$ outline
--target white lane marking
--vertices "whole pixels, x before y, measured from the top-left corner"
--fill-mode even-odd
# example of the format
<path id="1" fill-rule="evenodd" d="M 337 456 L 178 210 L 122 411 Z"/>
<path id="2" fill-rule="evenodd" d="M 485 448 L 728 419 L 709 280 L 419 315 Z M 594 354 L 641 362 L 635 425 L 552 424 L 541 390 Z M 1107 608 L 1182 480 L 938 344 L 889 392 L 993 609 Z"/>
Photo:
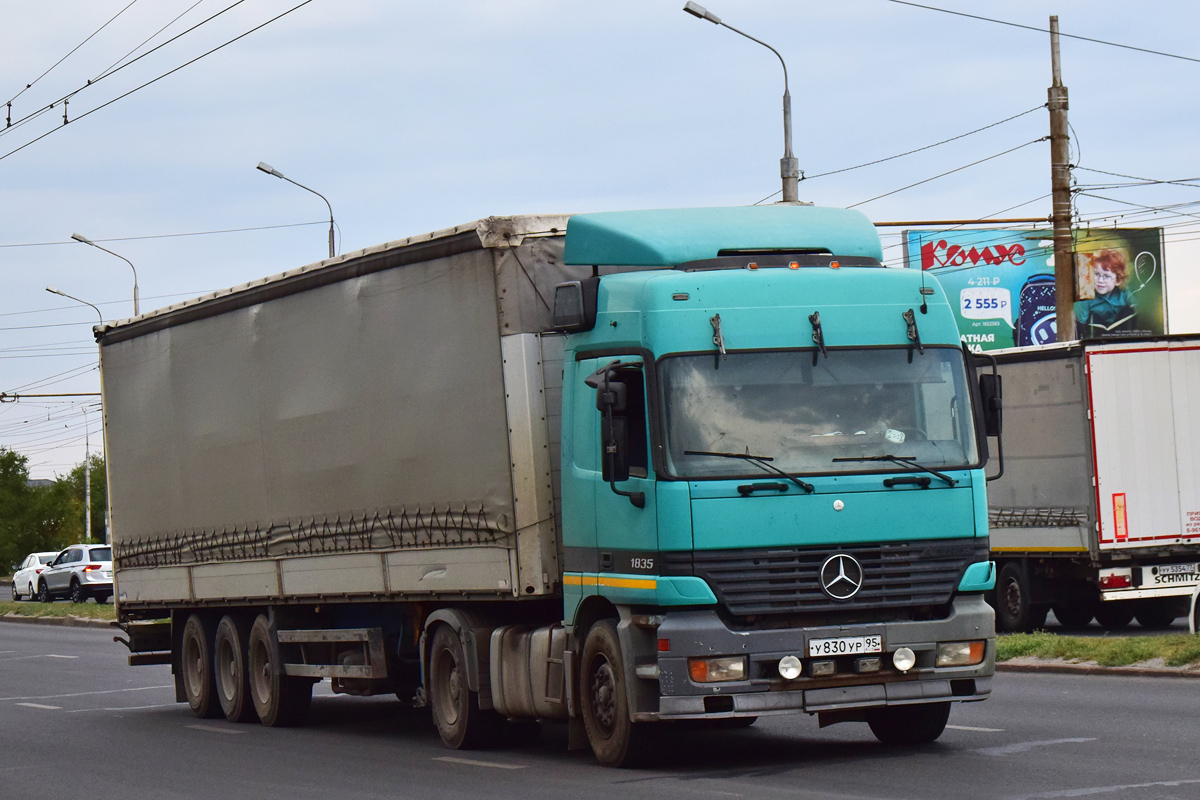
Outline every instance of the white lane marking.
<path id="1" fill-rule="evenodd" d="M 44 657 L 61 659 L 76 659 L 80 656 L 71 655 L 45 654 Z"/>
<path id="2" fill-rule="evenodd" d="M 1004 732 L 1005 729 L 999 729 L 983 727 L 964 726 L 954 725 L 946 725 L 945 728 L 956 730 L 982 732 Z"/>
<path id="3" fill-rule="evenodd" d="M 39 654 L 37 655 L 17 656 L 15 657 L 0 659 L 2 661 L 28 660 L 42 658 L 75 659 L 79 658 L 78 656 L 46 654 Z"/>
<path id="4" fill-rule="evenodd" d="M 239 735 L 245 733 L 246 731 L 212 725 L 194 724 L 184 726 L 187 728 L 198 730 L 233 735 Z"/>
<path id="5" fill-rule="evenodd" d="M 16 705 L 33 708 L 47 710 L 61 710 L 60 706 L 49 705 L 27 702 L 16 703 Z"/>
<path id="6" fill-rule="evenodd" d="M 434 757 L 433 760 L 452 763 L 511 770 L 525 769 L 527 765 L 521 765 L 501 763 L 447 756 L 441 757 Z"/>
<path id="7" fill-rule="evenodd" d="M 38 696 L 22 696 L 0 697 L 0 701 L 15 701 L 34 700 L 67 698 L 128 692 L 150 690 L 174 688 L 173 684 L 169 685 L 163 685 L 106 690 Z"/>
<path id="8" fill-rule="evenodd" d="M 73 713 L 96 712 L 102 711 L 109 712 L 126 711 L 150 709 L 168 707 L 175 707 L 178 703 L 169 703 L 167 704 L 159 704 L 128 707 L 88 708 L 67 710 L 65 713 Z"/>
<path id="9" fill-rule="evenodd" d="M 1159 787 L 1178 787 L 1188 785 L 1200 784 L 1200 779 L 1185 779 L 1174 781 L 1162 781 L 1138 784 L 1096 787 L 1062 790 L 1051 792 L 1026 795 L 1010 798 L 1010 800 L 1052 800 L 1056 798 L 1064 798 L 1081 797 L 1108 793 L 1123 792 L 1136 789 Z"/>
<path id="10" fill-rule="evenodd" d="M 1060 744 L 1093 742 L 1098 740 L 1094 738 L 1071 738 L 1051 740 L 1016 743 L 1004 746 L 980 749 L 975 751 L 986 755 L 1001 756 L 1026 752 L 1038 747 Z"/>

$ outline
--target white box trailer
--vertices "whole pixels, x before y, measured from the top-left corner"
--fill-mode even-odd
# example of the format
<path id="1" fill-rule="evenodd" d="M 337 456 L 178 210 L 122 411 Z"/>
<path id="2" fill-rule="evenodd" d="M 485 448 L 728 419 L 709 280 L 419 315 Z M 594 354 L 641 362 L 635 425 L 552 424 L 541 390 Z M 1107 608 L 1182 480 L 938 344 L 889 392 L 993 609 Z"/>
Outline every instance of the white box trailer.
<path id="1" fill-rule="evenodd" d="M 1191 597 L 1200 581 L 1200 336 L 1173 336 L 1148 340 L 1088 341 L 995 353 L 1004 391 L 1003 476 L 988 485 L 991 546 L 1000 571 L 996 590 L 997 624 L 1011 631 L 1040 627 L 1050 609 L 1064 626 L 1082 626 L 1094 618 L 1107 627 L 1120 628 L 1136 617 L 1145 627 L 1161 627 L 1188 613 Z"/>

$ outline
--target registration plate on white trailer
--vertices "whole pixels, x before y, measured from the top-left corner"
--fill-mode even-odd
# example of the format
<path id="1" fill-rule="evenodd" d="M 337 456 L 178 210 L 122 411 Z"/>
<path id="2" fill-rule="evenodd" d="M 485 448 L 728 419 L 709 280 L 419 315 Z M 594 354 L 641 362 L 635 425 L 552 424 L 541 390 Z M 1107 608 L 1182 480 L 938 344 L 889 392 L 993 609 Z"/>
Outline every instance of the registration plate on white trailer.
<path id="1" fill-rule="evenodd" d="M 882 636 L 877 635 L 870 636 L 846 637 L 810 640 L 808 644 L 808 657 L 866 654 L 882 652 L 883 648 Z"/>

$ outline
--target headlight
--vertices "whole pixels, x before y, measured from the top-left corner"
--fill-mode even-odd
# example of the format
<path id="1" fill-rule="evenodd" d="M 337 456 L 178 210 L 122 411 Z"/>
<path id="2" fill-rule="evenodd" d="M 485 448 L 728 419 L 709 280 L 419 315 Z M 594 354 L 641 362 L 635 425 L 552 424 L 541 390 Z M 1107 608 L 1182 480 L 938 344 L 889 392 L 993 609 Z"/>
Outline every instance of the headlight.
<path id="1" fill-rule="evenodd" d="M 801 660 L 795 656 L 790 655 L 782 658 L 778 664 L 778 669 L 781 676 L 786 680 L 796 680 L 802 673 L 803 669 Z"/>
<path id="2" fill-rule="evenodd" d="M 970 641 L 965 642 L 940 643 L 937 650 L 936 667 L 970 666 L 981 663 L 984 657 L 985 641 Z"/>
<path id="3" fill-rule="evenodd" d="M 913 668 L 916 663 L 916 659 L 914 651 L 907 647 L 899 647 L 893 654 L 893 662 L 896 668 L 902 672 L 906 672 Z"/>
<path id="4" fill-rule="evenodd" d="M 695 682 L 702 683 L 745 680 L 747 661 L 745 655 L 736 657 L 700 658 L 693 658 L 688 661 L 690 678 Z"/>

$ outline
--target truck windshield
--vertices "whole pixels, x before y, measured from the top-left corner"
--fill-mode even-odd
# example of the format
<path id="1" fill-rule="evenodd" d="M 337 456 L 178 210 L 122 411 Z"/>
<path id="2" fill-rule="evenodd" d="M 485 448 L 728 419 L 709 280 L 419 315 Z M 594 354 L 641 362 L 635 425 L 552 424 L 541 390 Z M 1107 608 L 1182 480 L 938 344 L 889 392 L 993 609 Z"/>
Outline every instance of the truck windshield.
<path id="1" fill-rule="evenodd" d="M 772 465 L 789 473 L 812 474 L 893 471 L 904 468 L 888 462 L 834 462 L 835 458 L 894 455 L 937 469 L 973 466 L 979 462 L 964 356 L 957 348 L 927 346 L 924 353 L 910 356 L 908 348 L 837 349 L 815 359 L 812 350 L 733 352 L 719 359 L 712 354 L 665 357 L 658 362 L 664 397 L 668 468 L 672 475 L 687 478 L 761 476 L 763 472 L 744 461 L 712 455 L 688 455 L 685 451 L 741 453 L 773 459 Z"/>

